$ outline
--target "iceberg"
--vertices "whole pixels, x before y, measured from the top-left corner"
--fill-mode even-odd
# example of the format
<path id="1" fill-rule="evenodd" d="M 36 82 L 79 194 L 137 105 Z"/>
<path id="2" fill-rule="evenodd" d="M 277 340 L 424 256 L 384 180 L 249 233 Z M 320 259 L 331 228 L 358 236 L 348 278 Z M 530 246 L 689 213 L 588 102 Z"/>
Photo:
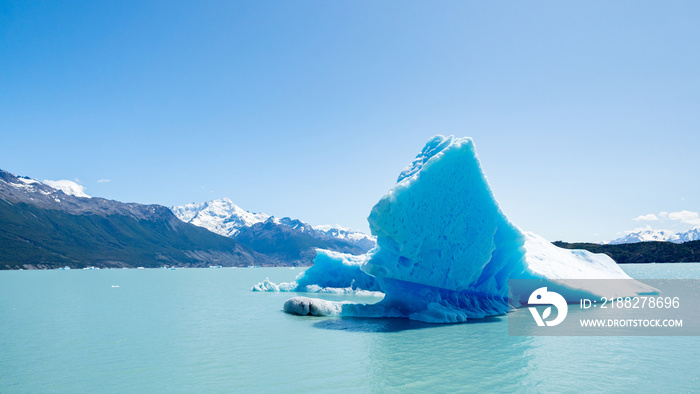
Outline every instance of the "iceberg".
<path id="1" fill-rule="evenodd" d="M 625 296 L 655 292 L 653 288 L 633 280 L 621 270 L 610 257 L 581 250 L 569 250 L 556 247 L 538 235 L 522 231 L 510 222 L 500 208 L 484 175 L 472 139 L 438 136 L 429 140 L 419 155 L 400 175 L 395 186 L 373 207 L 368 219 L 372 235 L 377 238 L 377 246 L 365 255 L 351 257 L 331 252 L 319 250 L 313 267 L 298 277 L 295 285 L 259 284 L 261 290 L 271 288 L 307 291 L 314 288 L 325 289 L 334 287 L 383 291 L 385 297 L 377 304 L 359 304 L 295 297 L 284 303 L 284 311 L 291 314 L 325 316 L 399 317 L 432 323 L 460 323 L 472 319 L 505 314 L 509 309 L 526 304 L 532 289 L 509 286 L 509 279 L 535 279 L 539 285 L 554 288 L 569 302 L 577 302 L 582 295 L 597 296 Z M 618 280 L 614 292 L 608 287 L 578 279 L 627 279 L 620 288 Z"/>

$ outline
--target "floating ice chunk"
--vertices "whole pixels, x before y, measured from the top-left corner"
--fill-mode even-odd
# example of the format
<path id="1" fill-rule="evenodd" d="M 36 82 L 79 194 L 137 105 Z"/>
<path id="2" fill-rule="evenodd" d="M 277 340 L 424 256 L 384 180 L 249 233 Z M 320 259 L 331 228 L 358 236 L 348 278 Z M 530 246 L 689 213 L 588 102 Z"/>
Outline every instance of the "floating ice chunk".
<path id="1" fill-rule="evenodd" d="M 275 284 L 275 283 L 270 281 L 268 277 L 264 281 L 257 284 L 251 289 L 252 291 L 265 292 L 295 291 L 297 287 L 296 282 Z"/>
<path id="2" fill-rule="evenodd" d="M 336 302 L 319 299 L 304 297 L 294 297 L 294 298 L 287 300 L 283 306 L 283 310 L 288 313 L 297 315 L 328 316 L 338 316 L 342 310 L 343 302 Z"/>
<path id="3" fill-rule="evenodd" d="M 274 292 L 281 291 L 308 292 L 319 293 L 356 294 L 363 291 L 375 292 L 380 290 L 378 284 L 374 278 L 362 271 L 360 267 L 368 257 L 368 255 L 359 256 L 321 249 L 316 249 L 317 254 L 314 260 L 314 265 L 298 275 L 294 282 L 275 284 L 268 279 L 253 286 L 252 291 L 259 291 Z"/>
<path id="4" fill-rule="evenodd" d="M 405 317 L 430 323 L 454 323 L 506 313 L 513 306 L 508 301 L 526 302 L 532 288 L 510 288 L 508 279 L 537 279 L 545 285 L 555 279 L 628 279 L 626 287 L 617 289 L 619 296 L 652 292 L 656 289 L 632 280 L 608 256 L 584 251 L 560 249 L 537 235 L 523 232 L 511 223 L 501 210 L 492 193 L 478 159 L 471 139 L 438 136 L 431 139 L 410 166 L 401 173 L 396 184 L 373 208 L 368 219 L 372 233 L 377 239 L 377 247 L 364 256 L 353 256 L 352 262 L 327 253 L 318 256 L 313 267 L 297 279 L 297 290 L 311 285 L 344 287 L 350 278 L 356 281 L 361 278 L 363 287 L 369 285 L 387 294 L 381 302 L 369 305 L 295 298 L 283 309 L 289 313 L 321 315 Z M 557 290 L 570 302 L 578 301 L 581 294 L 598 296 L 612 294 L 605 286 L 589 286 L 580 281 L 575 284 L 558 284 Z M 356 270 L 347 269 L 358 265 L 372 280 L 366 279 Z"/>
<path id="5" fill-rule="evenodd" d="M 285 302 L 283 306 L 284 312 L 292 314 L 307 316 L 345 316 L 368 317 L 404 317 L 402 312 L 391 308 L 381 303 L 371 304 L 358 304 L 347 301 L 332 301 L 314 298 L 304 297 L 293 297 Z"/>

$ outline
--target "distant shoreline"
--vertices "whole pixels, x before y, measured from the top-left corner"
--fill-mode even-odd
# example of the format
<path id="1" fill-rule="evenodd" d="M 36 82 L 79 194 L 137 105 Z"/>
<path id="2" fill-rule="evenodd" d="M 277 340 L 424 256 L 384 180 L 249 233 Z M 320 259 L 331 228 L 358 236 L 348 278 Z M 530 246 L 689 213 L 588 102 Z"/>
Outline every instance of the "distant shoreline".
<path id="1" fill-rule="evenodd" d="M 570 243 L 556 240 L 553 244 L 559 247 L 567 249 L 580 249 L 587 250 L 593 253 L 602 253 L 608 255 L 619 264 L 647 264 L 700 263 L 700 241 L 691 241 L 679 244 L 663 241 L 652 241 L 624 244 L 611 245 L 588 243 Z M 100 269 L 119 269 L 124 268 L 135 269 L 141 266 L 153 269 L 163 268 L 162 266 L 142 263 L 137 266 L 128 263 L 116 261 L 105 262 L 104 264 L 92 260 L 83 264 L 70 266 L 71 269 L 83 269 L 91 266 Z M 65 263 L 40 262 L 28 264 L 0 264 L 0 270 L 53 270 L 63 268 Z M 211 265 L 199 262 L 195 264 L 187 264 L 167 265 L 167 267 L 180 268 L 206 268 Z M 274 264 L 266 263 L 259 266 L 266 267 L 295 267 L 304 268 L 309 266 L 286 264 Z M 236 268 L 247 268 L 248 266 L 240 265 Z M 223 267 L 233 267 L 233 265 L 223 265 Z"/>
<path id="2" fill-rule="evenodd" d="M 619 264 L 638 263 L 638 264 L 653 263 L 693 263 L 700 262 L 700 241 L 691 241 L 679 244 L 665 241 L 649 241 L 633 243 L 612 245 L 608 244 L 580 243 L 570 243 L 559 241 L 553 242 L 553 244 L 559 247 L 569 249 L 583 249 L 595 253 L 603 253 L 609 256 Z"/>

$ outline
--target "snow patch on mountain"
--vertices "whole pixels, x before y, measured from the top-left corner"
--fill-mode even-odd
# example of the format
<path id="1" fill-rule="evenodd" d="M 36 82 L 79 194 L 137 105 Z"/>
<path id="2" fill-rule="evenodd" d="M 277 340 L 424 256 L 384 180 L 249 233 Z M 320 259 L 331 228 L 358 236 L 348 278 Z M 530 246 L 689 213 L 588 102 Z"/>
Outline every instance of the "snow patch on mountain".
<path id="1" fill-rule="evenodd" d="M 10 173 L 6 173 L 5 182 L 16 189 L 22 190 L 26 193 L 39 193 L 46 196 L 52 196 L 53 200 L 59 203 L 62 201 L 55 194 L 59 192 L 63 192 L 63 194 L 79 197 L 88 198 L 93 198 L 85 193 L 86 188 L 82 185 L 70 180 L 60 180 L 56 181 L 50 180 L 39 181 L 28 177 L 11 175 Z"/>
<path id="2" fill-rule="evenodd" d="M 11 186 L 17 189 L 21 189 L 25 191 L 30 193 L 38 191 L 37 185 L 42 185 L 41 183 L 33 179 L 27 178 L 23 178 L 19 177 L 15 179 L 20 180 L 20 183 L 10 182 L 6 182 Z M 47 195 L 53 193 L 53 189 L 50 193 L 49 191 L 39 190 L 43 194 Z M 47 185 L 43 185 L 46 187 Z"/>
<path id="3" fill-rule="evenodd" d="M 26 177 L 17 177 L 17 181 L 18 180 L 25 184 L 26 185 L 39 184 L 42 183 L 34 179 Z"/>
<path id="4" fill-rule="evenodd" d="M 93 198 L 85 193 L 86 187 L 77 183 L 73 181 L 67 180 L 59 180 L 55 181 L 51 180 L 44 180 L 43 183 L 55 189 L 63 191 L 65 194 L 74 196 L 76 197 Z M 32 184 L 27 182 L 27 180 L 23 178 L 18 178 L 26 184 Z"/>

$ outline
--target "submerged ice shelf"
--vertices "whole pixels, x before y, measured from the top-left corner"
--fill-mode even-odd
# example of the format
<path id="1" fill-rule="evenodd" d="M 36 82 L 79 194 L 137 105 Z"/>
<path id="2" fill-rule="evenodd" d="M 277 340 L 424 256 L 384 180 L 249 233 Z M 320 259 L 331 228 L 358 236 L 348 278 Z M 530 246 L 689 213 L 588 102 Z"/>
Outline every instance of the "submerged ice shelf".
<path id="1" fill-rule="evenodd" d="M 503 213 L 493 195 L 479 162 L 471 139 L 437 136 L 431 139 L 412 163 L 399 176 L 397 183 L 373 208 L 368 219 L 372 233 L 377 239 L 377 246 L 365 255 L 353 256 L 320 250 L 313 266 L 291 283 L 277 285 L 268 281 L 256 285 L 252 290 L 265 291 L 298 291 L 349 292 L 362 290 L 382 291 L 386 297 L 376 304 L 357 304 L 298 297 L 288 300 L 284 306 L 285 312 L 302 315 L 325 315 L 379 317 L 401 317 L 433 323 L 454 323 L 506 313 L 510 307 L 526 302 L 531 289 L 509 288 L 508 279 L 538 279 L 541 286 L 552 285 L 569 301 L 577 300 L 583 294 L 594 296 L 611 295 L 611 289 L 582 287 L 580 283 L 564 286 L 550 281 L 562 279 L 628 279 L 626 288 L 615 287 L 615 296 L 625 296 L 655 291 L 654 289 L 632 280 L 608 256 L 580 250 L 560 249 L 535 234 L 524 232 L 512 224 Z"/>

